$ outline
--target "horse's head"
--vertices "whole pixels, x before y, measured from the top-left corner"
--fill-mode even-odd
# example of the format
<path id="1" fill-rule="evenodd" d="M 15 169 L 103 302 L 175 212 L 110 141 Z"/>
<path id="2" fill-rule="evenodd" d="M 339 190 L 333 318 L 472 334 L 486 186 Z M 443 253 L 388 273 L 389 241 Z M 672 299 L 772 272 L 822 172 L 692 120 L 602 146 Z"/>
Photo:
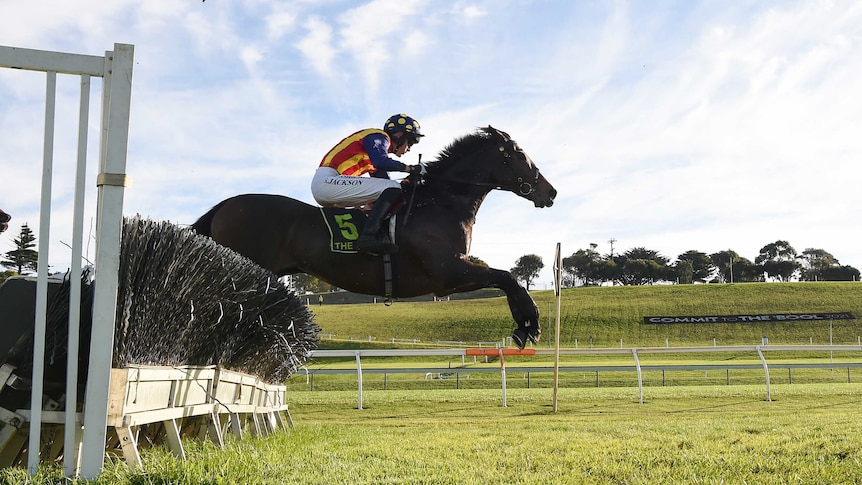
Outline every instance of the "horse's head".
<path id="1" fill-rule="evenodd" d="M 552 206 L 557 193 L 556 189 L 544 178 L 531 159 L 508 134 L 492 127 L 482 129 L 496 144 L 496 148 L 499 165 L 499 169 L 493 170 L 491 174 L 492 181 L 502 189 L 510 191 L 533 202 L 539 208 Z"/>

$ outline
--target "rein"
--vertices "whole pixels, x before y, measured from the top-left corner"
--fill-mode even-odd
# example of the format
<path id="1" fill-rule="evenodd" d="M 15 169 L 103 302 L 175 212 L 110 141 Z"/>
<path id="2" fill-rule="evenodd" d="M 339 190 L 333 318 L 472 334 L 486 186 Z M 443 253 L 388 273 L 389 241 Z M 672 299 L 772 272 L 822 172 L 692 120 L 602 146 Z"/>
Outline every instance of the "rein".
<path id="1" fill-rule="evenodd" d="M 536 191 L 539 179 L 539 169 L 533 164 L 534 178 L 532 181 L 526 181 L 521 177 L 517 177 L 517 185 L 513 184 L 508 186 L 502 184 L 498 184 L 468 180 L 437 174 L 426 174 L 425 177 L 449 182 L 465 184 L 483 187 L 489 187 L 492 189 L 509 191 L 525 197 Z M 504 165 L 508 165 L 509 159 L 513 156 L 502 145 L 498 148 L 503 153 L 504 159 Z M 479 152 L 483 151 L 480 148 Z"/>

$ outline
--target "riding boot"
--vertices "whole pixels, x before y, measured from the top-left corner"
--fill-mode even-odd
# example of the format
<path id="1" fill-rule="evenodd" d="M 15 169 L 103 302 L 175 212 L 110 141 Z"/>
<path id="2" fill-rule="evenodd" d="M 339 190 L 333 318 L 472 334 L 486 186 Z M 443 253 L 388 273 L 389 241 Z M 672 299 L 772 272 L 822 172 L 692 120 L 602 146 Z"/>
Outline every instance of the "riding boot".
<path id="1" fill-rule="evenodd" d="M 397 188 L 391 188 L 383 191 L 377 200 L 373 205 L 367 219 L 362 233 L 355 243 L 355 248 L 361 253 L 365 253 L 377 255 L 397 252 L 397 246 L 390 242 L 388 238 L 380 233 L 382 222 L 385 217 L 391 208 L 402 194 L 401 189 Z"/>

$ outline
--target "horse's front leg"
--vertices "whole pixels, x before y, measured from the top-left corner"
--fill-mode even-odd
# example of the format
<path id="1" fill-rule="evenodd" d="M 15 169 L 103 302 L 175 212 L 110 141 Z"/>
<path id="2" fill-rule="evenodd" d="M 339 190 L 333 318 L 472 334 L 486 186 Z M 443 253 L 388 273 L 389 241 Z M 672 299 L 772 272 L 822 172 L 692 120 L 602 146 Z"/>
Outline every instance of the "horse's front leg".
<path id="1" fill-rule="evenodd" d="M 507 299 L 513 318 L 519 327 L 513 333 L 513 340 L 519 349 L 523 349 L 528 340 L 533 343 L 538 343 L 541 333 L 539 323 L 539 311 L 537 306 L 527 290 L 515 281 L 512 291 L 506 291 L 507 295 Z"/>
<path id="2" fill-rule="evenodd" d="M 513 339 L 518 348 L 523 348 L 528 341 L 537 343 L 540 337 L 539 312 L 537 305 L 524 287 L 520 285 L 516 278 L 509 272 L 480 265 L 464 260 L 458 271 L 452 271 L 448 277 L 443 279 L 446 283 L 443 287 L 434 292 L 439 296 L 476 290 L 481 288 L 494 287 L 499 288 L 505 292 L 510 310 L 517 327 L 513 334 Z"/>

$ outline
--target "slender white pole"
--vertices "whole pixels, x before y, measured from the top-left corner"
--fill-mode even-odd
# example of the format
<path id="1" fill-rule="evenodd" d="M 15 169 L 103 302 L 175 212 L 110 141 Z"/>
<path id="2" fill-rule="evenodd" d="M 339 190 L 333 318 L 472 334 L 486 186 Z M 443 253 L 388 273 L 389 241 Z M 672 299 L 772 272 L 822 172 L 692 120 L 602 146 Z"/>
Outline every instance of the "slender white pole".
<path id="1" fill-rule="evenodd" d="M 359 411 L 363 409 L 363 379 L 361 363 L 361 351 L 356 351 L 355 356 L 357 368 L 358 396 L 358 403 L 357 407 Z"/>
<path id="2" fill-rule="evenodd" d="M 558 409 L 559 368 L 560 344 L 560 320 L 561 298 L 561 244 L 558 242 L 556 246 L 554 265 L 554 290 L 557 304 L 556 313 L 555 338 L 554 367 L 553 398 L 553 412 L 557 413 Z"/>
<path id="3" fill-rule="evenodd" d="M 70 268 L 70 290 L 69 307 L 66 396 L 66 408 L 64 426 L 64 474 L 69 477 L 77 473 L 79 463 L 78 440 L 81 435 L 80 424 L 77 419 L 77 404 L 78 358 L 79 348 L 82 258 L 83 248 L 83 219 L 86 177 L 87 145 L 90 91 L 90 75 L 84 74 L 81 78 L 76 176 L 74 194 L 72 258 Z"/>
<path id="4" fill-rule="evenodd" d="M 42 418 L 42 409 L 47 309 L 47 298 L 51 200 L 56 90 L 56 72 L 48 71 L 47 76 L 42 178 L 37 273 L 37 282 L 33 345 L 33 363 L 30 408 L 29 442 L 28 447 L 28 472 L 34 476 L 38 470 L 41 445 L 40 441 Z"/>
<path id="5" fill-rule="evenodd" d="M 504 352 L 502 346 L 499 350 L 499 355 L 501 370 L 502 401 L 502 407 L 507 407 L 507 400 L 506 371 L 504 357 Z"/>

